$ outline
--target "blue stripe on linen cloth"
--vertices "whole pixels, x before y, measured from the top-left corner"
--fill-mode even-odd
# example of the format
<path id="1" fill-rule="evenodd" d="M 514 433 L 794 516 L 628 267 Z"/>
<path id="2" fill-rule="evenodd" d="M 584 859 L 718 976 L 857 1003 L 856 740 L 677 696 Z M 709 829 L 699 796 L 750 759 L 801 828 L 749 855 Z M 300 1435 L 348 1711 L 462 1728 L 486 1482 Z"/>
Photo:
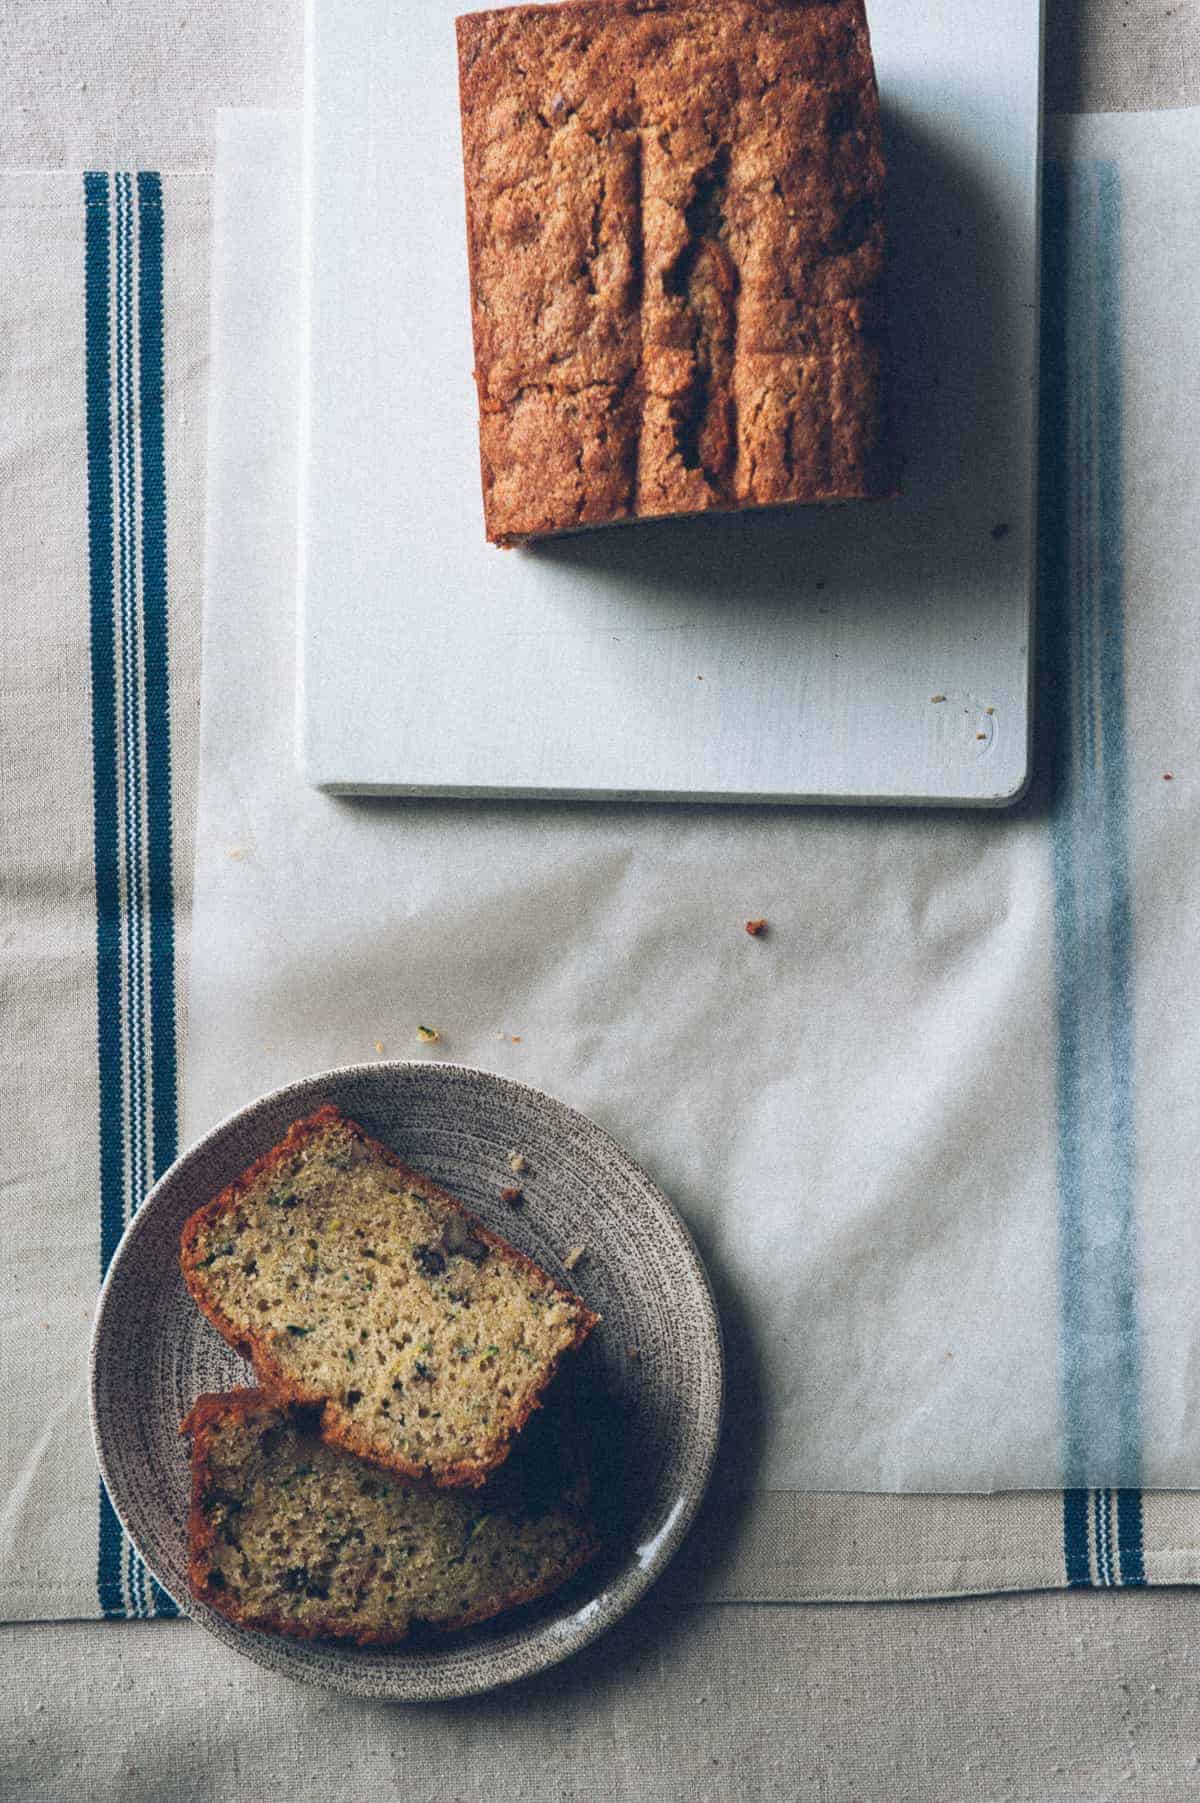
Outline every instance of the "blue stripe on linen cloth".
<path id="1" fill-rule="evenodd" d="M 1145 1584 L 1140 1473 L 1138 1334 L 1134 1283 L 1133 1130 L 1131 1035 L 1131 880 L 1127 833 L 1120 359 L 1120 191 L 1117 170 L 1108 162 L 1046 165 L 1043 330 L 1043 427 L 1040 518 L 1045 739 L 1052 749 L 1058 1052 L 1059 1196 L 1064 1466 L 1063 1539 L 1066 1582 L 1071 1585 Z M 1086 1489 L 1088 1477 L 1102 1471 L 1123 1488 Z"/>
<path id="2" fill-rule="evenodd" d="M 1063 1493 L 1064 1553 L 1066 1580 L 1069 1587 L 1141 1587 L 1147 1583 L 1144 1559 L 1144 1510 L 1140 1490 L 1074 1489 Z"/>
<path id="3" fill-rule="evenodd" d="M 153 1180 L 174 1158 L 177 1146 L 174 902 L 172 890 L 163 367 L 163 209 L 159 176 L 89 173 L 84 177 L 88 521 L 93 738 L 93 824 L 96 892 L 101 1244 L 101 1277 L 129 1220 Z M 98 1569 L 99 1604 L 105 1617 L 143 1617 L 178 1613 L 124 1534 L 101 1485 Z"/>

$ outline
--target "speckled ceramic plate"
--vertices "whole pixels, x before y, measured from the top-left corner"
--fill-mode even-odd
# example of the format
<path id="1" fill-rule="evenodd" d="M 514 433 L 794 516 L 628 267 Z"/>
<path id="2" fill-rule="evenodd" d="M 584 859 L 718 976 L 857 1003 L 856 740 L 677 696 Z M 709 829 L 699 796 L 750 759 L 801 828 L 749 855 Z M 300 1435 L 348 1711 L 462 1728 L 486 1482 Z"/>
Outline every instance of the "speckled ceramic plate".
<path id="1" fill-rule="evenodd" d="M 481 1071 L 437 1063 L 386 1062 L 326 1072 L 267 1095 L 223 1123 L 176 1162 L 154 1187 L 123 1237 L 100 1297 L 92 1345 L 91 1402 L 98 1461 L 116 1510 L 157 1579 L 185 1611 L 227 1644 L 270 1669 L 362 1696 L 430 1700 L 479 1692 L 551 1666 L 596 1638 L 644 1594 L 681 1544 L 708 1484 L 719 1438 L 723 1381 L 720 1331 L 709 1284 L 687 1229 L 648 1177 L 596 1124 L 538 1091 Z M 177 1264 L 183 1221 L 282 1137 L 291 1122 L 332 1100 L 411 1164 L 452 1191 L 484 1221 L 573 1287 L 604 1317 L 567 1378 L 592 1432 L 594 1493 L 606 1551 L 559 1595 L 469 1632 L 377 1650 L 242 1631 L 191 1598 L 186 1585 L 187 1449 L 177 1427 L 197 1394 L 253 1380 L 247 1368 L 204 1321 L 185 1290 Z M 515 1147 L 528 1158 L 519 1210 L 499 1198 L 514 1181 L 506 1156 Z M 579 1244 L 587 1257 L 568 1275 L 563 1260 Z"/>

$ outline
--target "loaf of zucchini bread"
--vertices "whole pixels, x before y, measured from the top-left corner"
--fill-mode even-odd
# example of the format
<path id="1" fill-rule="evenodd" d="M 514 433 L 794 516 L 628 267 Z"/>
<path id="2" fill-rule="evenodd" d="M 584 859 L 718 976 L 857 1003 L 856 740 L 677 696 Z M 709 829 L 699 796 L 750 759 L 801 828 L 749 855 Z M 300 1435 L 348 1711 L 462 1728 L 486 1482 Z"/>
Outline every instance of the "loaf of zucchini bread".
<path id="1" fill-rule="evenodd" d="M 583 0 L 565 5 L 518 5 L 466 14 L 457 21 L 465 191 L 486 536 L 501 545 L 637 519 L 890 495 L 897 484 L 886 419 L 884 164 L 880 111 L 863 0 Z"/>
<path id="2" fill-rule="evenodd" d="M 184 1225 L 181 1262 L 188 1289 L 211 1324 L 252 1363 L 260 1384 L 280 1401 L 316 1405 L 323 1439 L 396 1472 L 444 1486 L 479 1485 L 507 1457 L 512 1439 L 536 1408 L 563 1355 L 581 1345 L 598 1319 L 579 1298 L 471 1216 L 330 1104 L 292 1126 L 283 1140 Z"/>

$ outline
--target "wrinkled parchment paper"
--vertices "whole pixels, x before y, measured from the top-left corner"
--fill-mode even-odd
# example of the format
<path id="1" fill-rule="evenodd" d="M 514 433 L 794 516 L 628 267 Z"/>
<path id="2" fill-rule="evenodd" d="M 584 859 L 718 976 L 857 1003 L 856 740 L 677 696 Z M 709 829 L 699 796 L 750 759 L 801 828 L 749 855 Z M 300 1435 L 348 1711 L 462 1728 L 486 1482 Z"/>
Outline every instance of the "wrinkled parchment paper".
<path id="1" fill-rule="evenodd" d="M 1064 1088 L 1063 1018 L 1084 1019 L 1090 1002 L 1063 925 L 1064 742 L 1046 749 L 1030 801 L 999 815 L 333 800 L 303 787 L 293 745 L 299 256 L 298 127 L 272 114 L 222 118 L 217 197 L 202 770 L 190 1001 L 188 1136 L 289 1077 L 382 1054 L 476 1063 L 546 1089 L 598 1119 L 647 1167 L 689 1221 L 714 1277 L 729 1340 L 734 1482 L 774 1489 L 993 1490 L 1077 1481 L 1187 1486 L 1200 1479 L 1195 1384 L 1200 1344 L 1193 1280 L 1200 1230 L 1193 1200 L 1200 1141 L 1195 1095 L 1200 957 L 1197 719 L 1200 673 L 1194 581 L 1195 423 L 1200 414 L 1194 254 L 1200 220 L 1200 122 L 1190 113 L 1067 120 L 1051 146 L 1077 163 L 1105 160 L 1120 176 L 1120 542 L 1076 538 L 1120 568 L 1124 824 L 1130 917 L 1120 1120 L 1111 1119 L 1113 1031 L 1078 1034 L 1079 1081 Z M 1120 1248 L 1133 1307 L 1070 1334 L 1069 1287 L 1105 1262 L 1112 1219 L 1103 1168 L 1088 1167 L 1064 1217 L 1065 1103 L 1118 1145 L 1130 1178 Z M 1083 1384 L 1098 1419 L 1114 1368 L 1134 1387 L 1137 1472 L 1102 1444 L 1086 1469 L 1068 1465 L 1067 1428 Z M 1106 853 L 1080 816 L 1070 842 L 1084 880 L 1083 946 L 1120 946 L 1103 885 Z M 437 696 L 412 694 L 430 734 L 440 731 Z M 1046 704 L 1060 725 L 1075 704 L 1061 685 Z"/>

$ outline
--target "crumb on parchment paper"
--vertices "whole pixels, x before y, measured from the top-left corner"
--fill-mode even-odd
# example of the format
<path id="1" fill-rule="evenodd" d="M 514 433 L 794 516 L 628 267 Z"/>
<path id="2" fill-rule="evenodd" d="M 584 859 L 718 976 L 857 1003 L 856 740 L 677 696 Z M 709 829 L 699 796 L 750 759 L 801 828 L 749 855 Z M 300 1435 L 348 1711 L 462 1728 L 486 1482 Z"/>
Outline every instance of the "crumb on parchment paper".
<path id="1" fill-rule="evenodd" d="M 564 1260 L 564 1268 L 568 1271 L 574 1271 L 584 1260 L 588 1255 L 588 1249 L 584 1244 L 573 1245 Z"/>
<path id="2" fill-rule="evenodd" d="M 768 927 L 768 920 L 764 916 L 745 921 L 745 932 L 752 937 L 760 937 L 766 934 Z"/>
<path id="3" fill-rule="evenodd" d="M 418 1025 L 416 1030 L 418 1039 L 424 1043 L 437 1043 L 440 1039 L 440 1033 L 436 1028 L 426 1025 Z"/>
<path id="4" fill-rule="evenodd" d="M 930 696 L 930 700 L 931 704 L 937 704 L 946 702 L 947 696 L 943 693 L 936 693 Z"/>
<path id="5" fill-rule="evenodd" d="M 386 1051 L 385 1043 L 381 1040 L 376 1040 L 374 1043 L 375 1052 L 379 1055 L 384 1055 Z"/>

